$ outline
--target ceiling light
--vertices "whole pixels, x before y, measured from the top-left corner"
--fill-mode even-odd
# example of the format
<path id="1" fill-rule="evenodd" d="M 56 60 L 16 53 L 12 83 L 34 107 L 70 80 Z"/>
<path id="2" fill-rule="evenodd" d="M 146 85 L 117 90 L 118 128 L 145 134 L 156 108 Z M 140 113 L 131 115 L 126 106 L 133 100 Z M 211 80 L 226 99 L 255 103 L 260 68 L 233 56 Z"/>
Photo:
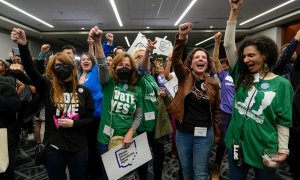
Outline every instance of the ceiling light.
<path id="1" fill-rule="evenodd" d="M 34 16 L 31 14 L 11 4 L 3 0 L 0 0 L 0 2 L 20 12 L 26 15 L 39 22 L 51 28 L 55 27 L 54 26 L 40 19 L 35 16 Z"/>
<path id="2" fill-rule="evenodd" d="M 114 0 L 110 0 L 110 2 L 116 17 L 119 24 L 119 26 L 121 26 L 122 28 L 123 25 L 120 17 L 115 3 Z"/>
<path id="3" fill-rule="evenodd" d="M 148 27 L 150 26 L 146 27 L 148 29 L 151 27 Z"/>
<path id="4" fill-rule="evenodd" d="M 177 26 L 178 24 L 183 18 L 191 8 L 197 1 L 198 0 L 192 0 L 192 1 L 185 10 L 179 18 L 175 23 L 174 26 Z"/>
<path id="5" fill-rule="evenodd" d="M 86 29 L 82 27 L 81 30 L 85 30 Z"/>
<path id="6" fill-rule="evenodd" d="M 130 44 L 128 40 L 127 36 L 125 36 L 126 44 L 127 42 L 128 47 L 130 47 Z"/>
<path id="7" fill-rule="evenodd" d="M 194 45 L 197 46 L 212 39 L 215 37 L 213 36 L 209 38 L 200 42 Z"/>
<path id="8" fill-rule="evenodd" d="M 210 30 L 211 29 L 215 26 L 210 25 L 212 26 L 209 26 Z"/>
<path id="9" fill-rule="evenodd" d="M 296 0 L 291 0 L 289 1 L 288 1 L 284 3 L 269 10 L 254 17 L 243 22 L 239 24 L 241 26 L 254 20 L 271 12 L 276 10 L 277 9 L 278 9 Z"/>

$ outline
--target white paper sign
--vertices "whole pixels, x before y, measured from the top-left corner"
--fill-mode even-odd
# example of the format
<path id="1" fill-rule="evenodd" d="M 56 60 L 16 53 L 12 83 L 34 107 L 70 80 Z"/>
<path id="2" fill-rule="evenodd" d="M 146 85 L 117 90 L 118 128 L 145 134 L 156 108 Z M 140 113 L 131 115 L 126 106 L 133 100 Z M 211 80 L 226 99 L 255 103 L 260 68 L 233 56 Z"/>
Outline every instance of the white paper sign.
<path id="1" fill-rule="evenodd" d="M 176 73 L 171 73 L 173 77 L 170 81 L 166 82 L 165 86 L 168 91 L 173 98 L 174 98 L 176 93 L 177 93 L 178 87 L 178 80 L 175 74 Z"/>
<path id="2" fill-rule="evenodd" d="M 173 46 L 171 42 L 165 39 L 159 38 L 157 37 L 154 39 L 158 42 L 155 45 L 156 48 L 153 51 L 153 53 L 160 54 L 162 55 L 169 56 L 170 52 L 171 54 L 173 50 Z"/>
<path id="3" fill-rule="evenodd" d="M 123 144 L 120 145 L 114 148 L 102 155 L 102 158 L 107 175 L 110 180 L 115 180 L 120 178 L 138 167 L 151 160 L 152 158 L 151 152 L 149 146 L 147 137 L 146 133 L 144 133 L 134 138 L 134 140 L 130 147 L 127 149 L 123 148 Z"/>
<path id="4" fill-rule="evenodd" d="M 130 48 L 128 49 L 127 53 L 131 55 L 133 55 L 133 54 L 135 50 L 135 49 L 140 48 L 146 48 L 146 47 L 148 43 L 148 42 L 147 38 L 143 34 L 139 32 L 135 40 L 132 44 Z"/>

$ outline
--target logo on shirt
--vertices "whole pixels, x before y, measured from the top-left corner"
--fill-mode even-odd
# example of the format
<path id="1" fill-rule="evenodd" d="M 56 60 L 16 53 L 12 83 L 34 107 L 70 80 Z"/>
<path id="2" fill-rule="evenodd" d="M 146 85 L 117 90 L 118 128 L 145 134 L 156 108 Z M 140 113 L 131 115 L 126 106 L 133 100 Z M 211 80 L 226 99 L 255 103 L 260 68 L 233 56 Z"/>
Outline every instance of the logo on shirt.
<path id="1" fill-rule="evenodd" d="M 272 102 L 276 94 L 275 92 L 271 91 L 264 91 L 266 92 L 257 91 L 255 87 L 254 87 L 249 90 L 247 95 L 248 95 L 244 101 L 245 102 L 237 102 L 235 103 L 235 107 L 241 115 L 245 115 L 245 116 L 255 120 L 257 123 L 262 124 L 263 124 L 264 121 L 263 110 L 267 108 Z M 254 97 L 251 99 L 252 95 Z M 248 112 L 247 110 L 248 108 Z"/>
<path id="2" fill-rule="evenodd" d="M 128 93 L 120 92 L 119 90 L 115 90 L 114 93 L 114 95 L 111 104 L 111 109 L 112 111 L 117 113 L 121 113 L 125 115 L 127 115 L 131 106 L 134 106 L 134 110 L 136 107 L 136 105 L 134 101 L 135 99 L 134 95 Z"/>

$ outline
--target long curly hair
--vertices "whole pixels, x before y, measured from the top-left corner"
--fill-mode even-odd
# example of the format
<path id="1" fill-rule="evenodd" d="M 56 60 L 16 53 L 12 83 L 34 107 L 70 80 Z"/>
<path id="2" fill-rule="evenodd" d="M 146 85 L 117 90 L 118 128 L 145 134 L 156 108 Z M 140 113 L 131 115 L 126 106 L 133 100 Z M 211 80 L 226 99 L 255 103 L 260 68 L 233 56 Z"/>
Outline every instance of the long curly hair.
<path id="1" fill-rule="evenodd" d="M 55 61 L 59 61 L 70 66 L 72 70 L 70 83 L 71 85 L 72 99 L 76 99 L 77 94 L 76 93 L 76 88 L 78 84 L 77 70 L 75 64 L 75 63 L 72 58 L 67 55 L 66 53 L 60 52 L 51 57 L 49 61 L 48 65 L 47 65 L 45 74 L 51 81 L 51 88 L 50 92 L 51 96 L 51 100 L 54 105 L 62 110 L 63 109 L 64 109 L 65 104 L 63 94 L 65 90 L 65 83 L 59 80 L 54 71 L 54 69 Z"/>
<path id="2" fill-rule="evenodd" d="M 191 66 L 190 68 L 194 54 L 198 51 L 202 51 L 206 54 L 207 58 L 207 61 L 208 63 L 206 72 L 209 73 L 212 71 L 213 67 L 212 63 L 213 65 L 213 63 L 211 58 L 207 50 L 203 48 L 199 47 L 200 48 L 195 48 L 189 52 L 189 53 L 185 62 L 185 65 L 189 66 L 187 67 L 191 69 Z"/>
<path id="3" fill-rule="evenodd" d="M 130 60 L 132 73 L 131 77 L 128 81 L 128 85 L 132 88 L 137 85 L 138 81 L 138 77 L 136 64 L 134 60 L 131 56 L 130 54 L 126 53 L 120 53 L 115 56 L 111 65 L 109 66 L 110 70 L 110 74 L 115 83 L 118 84 L 120 82 L 117 76 L 116 68 L 119 63 L 125 58 L 128 57 Z"/>
<path id="4" fill-rule="evenodd" d="M 246 37 L 242 43 L 238 51 L 238 57 L 239 57 L 238 61 L 240 61 L 239 66 L 238 78 L 236 90 L 240 87 L 243 87 L 244 89 L 248 89 L 252 87 L 253 85 L 254 77 L 253 73 L 250 72 L 247 66 L 244 62 L 244 57 L 243 52 L 245 48 L 249 46 L 253 46 L 259 51 L 261 55 L 265 57 L 264 61 L 264 65 L 265 63 L 269 69 L 274 65 L 278 58 L 278 48 L 275 42 L 271 39 L 265 36 L 258 36 L 254 37 Z"/>

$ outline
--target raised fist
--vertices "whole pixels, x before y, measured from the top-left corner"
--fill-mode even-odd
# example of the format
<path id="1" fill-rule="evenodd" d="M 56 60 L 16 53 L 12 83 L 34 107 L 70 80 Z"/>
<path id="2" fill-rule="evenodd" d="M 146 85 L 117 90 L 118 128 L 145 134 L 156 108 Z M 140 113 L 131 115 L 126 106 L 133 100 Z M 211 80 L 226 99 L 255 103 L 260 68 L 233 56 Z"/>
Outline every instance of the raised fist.
<path id="1" fill-rule="evenodd" d="M 107 33 L 106 36 L 106 38 L 107 40 L 112 42 L 114 37 L 115 36 L 111 33 Z"/>
<path id="2" fill-rule="evenodd" d="M 26 45 L 27 43 L 26 36 L 25 32 L 21 29 L 17 28 L 13 28 L 12 32 L 11 33 L 11 40 L 18 44 L 19 45 Z"/>
<path id="3" fill-rule="evenodd" d="M 45 53 L 49 51 L 50 49 L 50 44 L 43 44 L 41 47 L 41 52 L 44 52 Z"/>
<path id="4" fill-rule="evenodd" d="M 186 39 L 188 34 L 192 29 L 192 24 L 188 22 L 187 23 L 181 24 L 179 27 L 179 35 L 180 37 L 178 38 L 182 39 Z"/>
<path id="5" fill-rule="evenodd" d="M 89 33 L 89 37 L 91 37 L 94 41 L 95 42 L 100 42 L 101 41 L 101 37 L 103 33 L 103 31 L 96 26 L 92 28 Z"/>
<path id="6" fill-rule="evenodd" d="M 241 7 L 241 5 L 242 5 L 244 0 L 229 0 L 230 5 L 232 10 L 239 11 Z"/>
<path id="7" fill-rule="evenodd" d="M 89 36 L 88 35 L 87 41 L 89 45 L 92 45 L 94 42 L 94 40 Z"/>

